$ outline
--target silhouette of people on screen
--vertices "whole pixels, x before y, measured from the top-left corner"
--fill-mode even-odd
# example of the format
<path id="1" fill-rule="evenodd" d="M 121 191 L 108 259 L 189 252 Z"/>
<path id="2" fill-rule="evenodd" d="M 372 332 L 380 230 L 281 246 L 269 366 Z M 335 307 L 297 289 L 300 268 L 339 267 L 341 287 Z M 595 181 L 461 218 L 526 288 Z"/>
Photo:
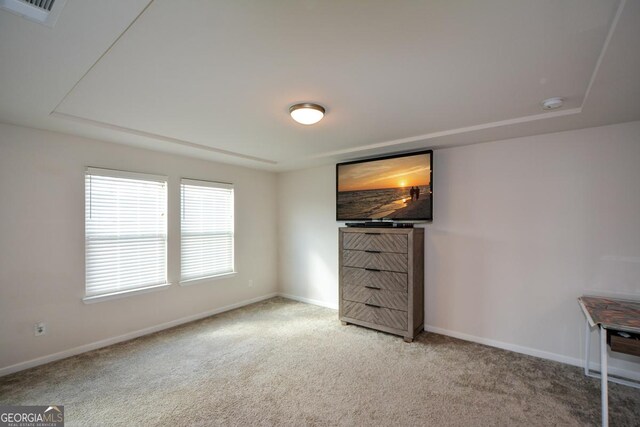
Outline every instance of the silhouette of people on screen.
<path id="1" fill-rule="evenodd" d="M 419 187 L 416 187 L 415 191 L 416 199 L 417 200 L 419 199 L 420 195 L 420 191 Z"/>
<path id="2" fill-rule="evenodd" d="M 413 200 L 415 195 L 415 190 L 413 186 L 412 186 L 410 190 L 410 194 L 411 200 Z"/>

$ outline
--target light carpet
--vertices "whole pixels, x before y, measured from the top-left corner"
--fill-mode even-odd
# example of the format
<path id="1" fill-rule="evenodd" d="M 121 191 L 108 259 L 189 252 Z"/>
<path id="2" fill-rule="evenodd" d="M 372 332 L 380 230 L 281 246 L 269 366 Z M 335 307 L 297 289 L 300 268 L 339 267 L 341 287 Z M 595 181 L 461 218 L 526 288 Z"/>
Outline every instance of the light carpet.
<path id="1" fill-rule="evenodd" d="M 401 338 L 355 326 L 342 326 L 334 310 L 276 298 L 168 330 L 0 378 L 0 404 L 38 405 L 61 404 L 65 406 L 66 425 L 90 426 L 107 425 L 139 426 L 162 425 L 174 426 L 207 425 L 313 425 L 376 426 L 380 425 L 483 426 L 578 426 L 599 424 L 600 390 L 598 380 L 588 378 L 577 368 L 434 334 L 423 333 L 410 345 Z M 611 426 L 638 425 L 640 418 L 640 390 L 611 383 L 610 390 Z"/>

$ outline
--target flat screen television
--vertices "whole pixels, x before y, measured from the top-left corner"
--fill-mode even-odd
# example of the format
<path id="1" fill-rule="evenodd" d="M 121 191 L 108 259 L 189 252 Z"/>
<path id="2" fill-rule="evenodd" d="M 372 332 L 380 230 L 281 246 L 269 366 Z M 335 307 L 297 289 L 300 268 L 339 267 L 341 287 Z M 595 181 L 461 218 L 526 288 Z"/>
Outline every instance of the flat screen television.
<path id="1" fill-rule="evenodd" d="M 361 221 L 382 220 L 407 221 L 429 221 L 433 220 L 432 209 L 432 167 L 433 151 L 425 151 L 340 163 L 336 165 L 337 209 L 337 221 Z"/>

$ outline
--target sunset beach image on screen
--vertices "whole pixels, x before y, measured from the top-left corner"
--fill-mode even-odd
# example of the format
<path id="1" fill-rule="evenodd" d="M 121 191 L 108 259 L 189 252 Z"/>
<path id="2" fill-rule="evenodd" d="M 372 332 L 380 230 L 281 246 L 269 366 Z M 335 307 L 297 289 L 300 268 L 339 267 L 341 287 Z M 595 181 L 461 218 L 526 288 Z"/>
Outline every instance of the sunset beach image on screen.
<path id="1" fill-rule="evenodd" d="M 431 152 L 412 155 L 347 164 L 339 164 L 337 168 L 337 216 L 339 220 L 393 219 L 398 220 L 431 220 L 432 216 L 431 161 Z"/>

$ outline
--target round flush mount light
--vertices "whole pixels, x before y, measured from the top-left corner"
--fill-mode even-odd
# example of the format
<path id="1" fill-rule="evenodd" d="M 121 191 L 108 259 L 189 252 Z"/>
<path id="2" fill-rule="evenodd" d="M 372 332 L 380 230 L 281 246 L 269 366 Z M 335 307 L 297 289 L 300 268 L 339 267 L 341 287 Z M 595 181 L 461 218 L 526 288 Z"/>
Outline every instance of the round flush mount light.
<path id="1" fill-rule="evenodd" d="M 559 108 L 563 105 L 563 98 L 559 97 L 554 97 L 544 100 L 542 103 L 543 109 L 547 110 L 551 110 Z"/>
<path id="2" fill-rule="evenodd" d="M 301 104 L 296 104 L 290 107 L 289 110 L 291 117 L 297 122 L 301 124 L 307 125 L 311 125 L 317 123 L 323 118 L 325 113 L 325 109 L 321 106 L 317 104 L 309 103 L 299 103 Z"/>

